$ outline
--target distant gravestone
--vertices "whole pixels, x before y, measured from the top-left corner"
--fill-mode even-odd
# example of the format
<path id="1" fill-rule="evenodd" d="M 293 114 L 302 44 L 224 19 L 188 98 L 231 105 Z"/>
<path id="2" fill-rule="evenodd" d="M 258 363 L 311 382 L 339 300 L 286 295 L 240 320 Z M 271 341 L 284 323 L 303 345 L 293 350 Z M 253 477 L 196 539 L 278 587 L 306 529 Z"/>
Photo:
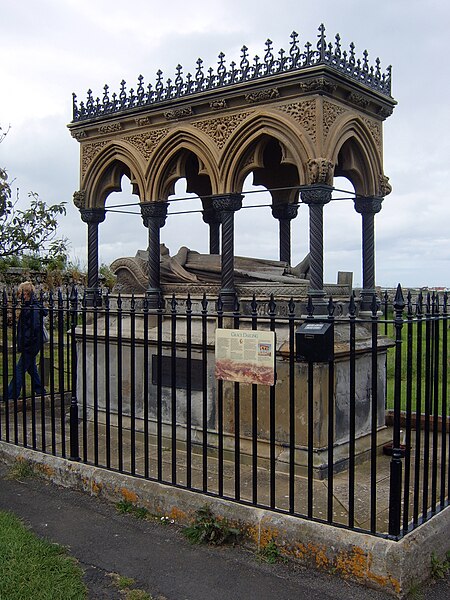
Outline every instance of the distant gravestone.
<path id="1" fill-rule="evenodd" d="M 339 285 L 343 285 L 347 286 L 351 289 L 352 289 L 353 281 L 353 273 L 351 272 L 347 272 L 339 271 L 338 273 L 337 280 L 337 284 Z"/>

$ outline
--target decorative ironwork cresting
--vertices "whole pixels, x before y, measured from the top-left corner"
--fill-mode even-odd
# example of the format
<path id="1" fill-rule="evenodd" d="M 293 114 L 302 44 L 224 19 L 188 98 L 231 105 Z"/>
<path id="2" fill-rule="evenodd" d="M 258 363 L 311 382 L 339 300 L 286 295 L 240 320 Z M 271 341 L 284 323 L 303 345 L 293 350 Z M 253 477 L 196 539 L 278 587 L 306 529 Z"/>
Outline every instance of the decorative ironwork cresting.
<path id="1" fill-rule="evenodd" d="M 175 78 L 163 81 L 163 72 L 158 70 L 155 85 L 145 85 L 143 76 L 139 75 L 136 89 L 132 88 L 127 91 L 126 82 L 122 80 L 119 93 L 110 94 L 108 85 L 104 86 L 103 98 L 94 98 L 92 90 L 88 90 L 86 102 L 77 103 L 77 96 L 73 93 L 73 123 L 80 122 L 156 104 L 160 104 L 189 96 L 253 81 L 259 81 L 279 75 L 307 70 L 316 67 L 324 67 L 340 74 L 374 91 L 391 98 L 391 65 L 382 73 L 379 57 L 375 61 L 375 65 L 370 65 L 368 51 L 364 50 L 360 59 L 355 56 L 355 45 L 351 43 L 348 50 L 342 50 L 340 34 L 336 34 L 334 42 L 327 43 L 324 24 L 319 27 L 318 41 L 315 46 L 308 42 L 301 48 L 298 34 L 294 31 L 291 35 L 290 48 L 287 53 L 283 48 L 274 55 L 272 42 L 269 38 L 265 44 L 264 59 L 256 56 L 250 61 L 247 46 L 242 46 L 240 63 L 231 62 L 227 69 L 224 53 L 219 53 L 217 69 L 205 69 L 202 59 L 198 59 L 195 73 L 183 76 L 183 67 L 179 64 L 176 68 Z"/>

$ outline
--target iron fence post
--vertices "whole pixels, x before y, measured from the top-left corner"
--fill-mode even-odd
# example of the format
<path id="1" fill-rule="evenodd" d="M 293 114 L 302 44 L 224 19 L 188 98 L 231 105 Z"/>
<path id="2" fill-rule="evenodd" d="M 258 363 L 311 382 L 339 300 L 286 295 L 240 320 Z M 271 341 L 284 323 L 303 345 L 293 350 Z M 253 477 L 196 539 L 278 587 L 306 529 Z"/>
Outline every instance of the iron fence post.
<path id="1" fill-rule="evenodd" d="M 77 386 L 77 360 L 76 341 L 77 311 L 78 298 L 77 291 L 74 285 L 71 292 L 70 299 L 71 347 L 71 393 L 70 416 L 70 459 L 76 461 L 80 461 L 79 450 L 78 417 Z"/>
<path id="2" fill-rule="evenodd" d="M 395 339 L 395 365 L 394 388 L 394 408 L 393 441 L 392 456 L 390 466 L 390 486 L 389 509 L 389 535 L 395 537 L 400 536 L 401 512 L 402 472 L 402 457 L 401 442 L 400 438 L 401 434 L 400 429 L 401 423 L 400 419 L 401 399 L 401 382 L 402 370 L 401 366 L 402 354 L 402 341 L 403 311 L 405 307 L 405 303 L 400 283 L 397 288 L 396 295 L 394 301 L 394 309 L 395 313 L 394 324 L 396 334 Z"/>

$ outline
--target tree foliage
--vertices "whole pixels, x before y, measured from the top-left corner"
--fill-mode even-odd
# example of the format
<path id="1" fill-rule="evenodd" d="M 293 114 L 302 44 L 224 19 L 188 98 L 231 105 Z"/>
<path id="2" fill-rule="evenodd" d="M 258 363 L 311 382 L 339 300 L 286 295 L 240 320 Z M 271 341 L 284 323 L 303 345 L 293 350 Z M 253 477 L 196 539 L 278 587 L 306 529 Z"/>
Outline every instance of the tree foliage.
<path id="1" fill-rule="evenodd" d="M 34 192 L 29 192 L 29 206 L 25 208 L 19 208 L 17 199 L 13 201 L 8 175 L 5 169 L 0 168 L 0 258 L 7 261 L 11 258 L 26 255 L 35 255 L 45 262 L 66 255 L 67 249 L 67 240 L 57 236 L 58 230 L 58 217 L 66 214 L 65 201 L 58 204 L 48 205 Z"/>

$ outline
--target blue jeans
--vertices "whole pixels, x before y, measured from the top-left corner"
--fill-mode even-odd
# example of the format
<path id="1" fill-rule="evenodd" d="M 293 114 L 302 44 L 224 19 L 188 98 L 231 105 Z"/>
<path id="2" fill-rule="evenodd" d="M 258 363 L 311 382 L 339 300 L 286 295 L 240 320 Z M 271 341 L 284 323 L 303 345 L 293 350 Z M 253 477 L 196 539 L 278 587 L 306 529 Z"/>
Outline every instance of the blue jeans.
<path id="1" fill-rule="evenodd" d="M 8 387 L 8 399 L 17 399 L 20 395 L 23 385 L 24 385 L 25 373 L 29 373 L 32 379 L 32 389 L 36 395 L 45 394 L 46 392 L 42 385 L 36 362 L 37 352 L 35 355 L 29 351 L 23 351 L 15 367 L 13 377 Z"/>

